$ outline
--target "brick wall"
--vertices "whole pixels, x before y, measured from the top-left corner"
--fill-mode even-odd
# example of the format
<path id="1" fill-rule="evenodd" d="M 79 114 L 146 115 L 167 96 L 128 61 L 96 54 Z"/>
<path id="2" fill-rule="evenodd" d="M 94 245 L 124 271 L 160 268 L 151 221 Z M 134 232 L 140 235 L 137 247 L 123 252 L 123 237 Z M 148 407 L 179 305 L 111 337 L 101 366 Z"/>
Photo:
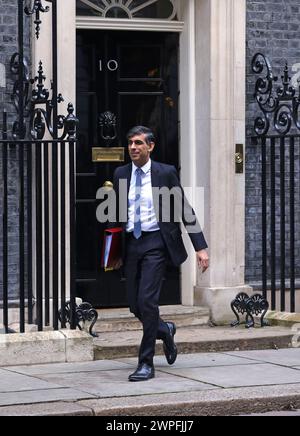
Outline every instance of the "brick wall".
<path id="1" fill-rule="evenodd" d="M 11 134 L 12 123 L 16 120 L 16 112 L 11 98 L 15 77 L 12 76 L 9 65 L 12 55 L 18 51 L 17 16 L 17 0 L 0 0 L 0 142 L 2 137 L 2 113 L 5 108 L 8 114 L 8 129 Z M 19 229 L 18 200 L 18 155 L 16 147 L 10 147 L 8 153 L 9 157 L 8 168 L 8 209 L 9 221 L 9 294 L 11 301 L 19 295 L 19 249 L 18 245 Z M 25 54 L 28 58 L 30 51 L 29 46 L 30 42 L 29 31 L 29 19 L 24 19 L 25 28 L 24 37 Z M 0 227 L 2 222 L 2 183 L 0 183 Z M 2 229 L 0 232 L 0 272 L 2 269 Z M 0 300 L 2 292 L 2 273 L 0 273 Z M 0 153 L 0 177 L 2 177 L 2 167 L 1 150 Z"/>
<path id="2" fill-rule="evenodd" d="M 253 123 L 257 113 L 257 106 L 253 100 L 255 78 L 251 72 L 251 59 L 255 53 L 261 52 L 269 57 L 273 66 L 274 74 L 281 76 L 286 60 L 292 69 L 291 74 L 296 80 L 296 75 L 300 68 L 300 0 L 247 0 L 247 143 L 246 156 L 247 160 L 246 167 L 246 279 L 249 284 L 261 280 L 261 192 L 260 188 L 261 178 L 261 160 L 259 147 L 251 145 L 250 137 L 253 133 Z M 296 237 L 297 241 L 296 254 L 296 263 L 300 256 L 300 209 L 299 200 L 296 204 Z M 280 267 L 280 256 L 278 255 L 276 261 L 278 268 Z M 278 215 L 277 222 L 277 230 L 280 224 Z M 297 275 L 300 278 L 300 270 L 298 266 Z M 278 244 L 278 253 L 281 248 Z M 298 173 L 299 177 L 299 166 L 297 166 Z M 287 249 L 287 257 L 290 251 Z"/>
<path id="3" fill-rule="evenodd" d="M 16 31 L 17 23 L 17 19 L 16 8 L 17 2 L 8 0 L 0 0 L 0 65 L 1 63 L 0 95 L 1 113 L 4 108 L 11 113 L 13 107 L 7 102 L 10 102 L 10 96 L 12 89 L 12 82 L 9 76 L 9 64 L 10 58 L 17 50 L 17 35 Z M 1 117 L 1 124 L 2 122 L 2 115 Z"/>

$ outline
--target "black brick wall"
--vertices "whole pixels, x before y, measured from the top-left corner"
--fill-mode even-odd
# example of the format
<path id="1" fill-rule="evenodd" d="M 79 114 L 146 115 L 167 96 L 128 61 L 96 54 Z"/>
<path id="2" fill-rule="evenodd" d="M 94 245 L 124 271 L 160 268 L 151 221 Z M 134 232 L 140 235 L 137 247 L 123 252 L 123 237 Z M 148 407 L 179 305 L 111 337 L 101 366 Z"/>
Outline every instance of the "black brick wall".
<path id="1" fill-rule="evenodd" d="M 6 82 L 6 88 L 0 87 L 0 143 L 2 136 L 2 113 L 5 108 L 8 114 L 8 128 L 11 134 L 12 124 L 16 119 L 16 112 L 11 97 L 15 80 L 10 71 L 10 60 L 13 54 L 18 52 L 18 39 L 17 24 L 18 20 L 17 13 L 17 0 L 0 0 L 0 63 L 5 66 Z M 8 188 L 9 242 L 9 296 L 12 300 L 19 296 L 19 248 L 18 244 L 19 228 L 18 201 L 18 154 L 15 146 L 10 146 L 8 153 L 9 158 L 8 167 Z M 29 19 L 24 18 L 25 29 L 24 34 L 25 56 L 29 57 L 30 36 Z M 2 223 L 2 183 L 0 183 L 0 227 Z M 2 271 L 2 229 L 0 232 L 0 271 Z M 0 300 L 2 293 L 2 275 L 0 272 Z M 2 159 L 0 153 L 0 177 L 2 177 Z"/>
<path id="2" fill-rule="evenodd" d="M 11 113 L 12 111 L 12 107 L 9 103 L 12 89 L 12 82 L 10 79 L 9 68 L 9 64 L 10 58 L 17 50 L 17 33 L 16 29 L 17 25 L 17 14 L 16 12 L 17 2 L 13 0 L 0 0 L 0 63 L 4 65 L 6 70 L 6 88 L 0 88 L 0 95 L 1 113 L 4 108 Z M 0 121 L 2 122 L 2 115 Z"/>
<path id="3" fill-rule="evenodd" d="M 256 105 L 253 98 L 255 79 L 251 72 L 251 59 L 255 53 L 260 52 L 266 55 L 271 61 L 275 75 L 281 76 L 286 60 L 291 68 L 294 66 L 295 71 L 291 72 L 292 78 L 300 68 L 300 0 L 247 0 L 247 125 L 246 174 L 246 279 L 249 284 L 261 280 L 261 192 L 260 188 L 261 178 L 261 160 L 259 147 L 251 145 L 250 137 L 253 133 L 254 118 L 258 115 Z M 297 241 L 296 254 L 296 264 L 300 256 L 300 208 L 299 201 L 296 201 L 296 237 Z M 280 257 L 278 253 L 276 261 L 278 269 L 277 274 L 280 273 Z M 278 233 L 280 226 L 279 215 L 276 226 Z M 298 264 L 297 275 L 300 278 L 300 269 Z M 299 165 L 296 166 L 299 182 Z M 277 244 L 277 252 L 280 253 L 280 245 Z M 300 198 L 298 194 L 299 186 L 298 182 L 297 198 Z M 289 256 L 288 247 L 285 253 Z M 279 166 L 276 174 L 279 176 Z M 277 190 L 280 188 L 277 180 Z M 289 273 L 287 263 L 287 278 Z M 289 243 L 289 234 L 286 239 Z M 287 217 L 287 225 L 289 222 Z"/>

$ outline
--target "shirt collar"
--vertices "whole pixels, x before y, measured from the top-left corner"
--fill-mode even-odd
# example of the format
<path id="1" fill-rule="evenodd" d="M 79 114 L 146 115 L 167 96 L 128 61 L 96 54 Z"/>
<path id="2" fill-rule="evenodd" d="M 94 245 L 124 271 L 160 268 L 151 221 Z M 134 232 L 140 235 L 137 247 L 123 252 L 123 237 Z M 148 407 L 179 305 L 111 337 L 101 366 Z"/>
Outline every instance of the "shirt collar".
<path id="1" fill-rule="evenodd" d="M 142 170 L 144 174 L 147 174 L 151 169 L 152 162 L 150 158 L 149 160 L 142 168 L 141 166 L 141 170 Z M 139 168 L 133 163 L 132 163 L 133 167 L 133 172 L 134 172 Z"/>

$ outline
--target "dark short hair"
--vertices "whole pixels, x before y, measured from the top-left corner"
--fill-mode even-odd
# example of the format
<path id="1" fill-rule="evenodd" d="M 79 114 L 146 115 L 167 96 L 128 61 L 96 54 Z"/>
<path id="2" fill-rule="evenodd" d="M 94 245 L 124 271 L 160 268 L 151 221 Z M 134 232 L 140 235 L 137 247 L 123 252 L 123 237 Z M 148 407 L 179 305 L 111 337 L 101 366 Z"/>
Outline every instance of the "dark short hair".
<path id="1" fill-rule="evenodd" d="M 147 144 L 154 143 L 155 143 L 155 136 L 152 130 L 146 127 L 142 126 L 138 126 L 131 128 L 127 135 L 127 141 L 135 136 L 136 136 L 144 134 L 146 136 L 146 140 Z"/>

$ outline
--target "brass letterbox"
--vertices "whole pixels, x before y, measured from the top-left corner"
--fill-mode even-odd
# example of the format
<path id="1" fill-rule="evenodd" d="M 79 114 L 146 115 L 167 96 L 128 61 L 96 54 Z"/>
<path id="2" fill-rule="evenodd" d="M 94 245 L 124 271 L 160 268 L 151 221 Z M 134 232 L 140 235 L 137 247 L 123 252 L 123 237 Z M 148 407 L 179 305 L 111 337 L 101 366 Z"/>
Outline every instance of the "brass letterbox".
<path id="1" fill-rule="evenodd" d="M 92 150 L 92 161 L 95 163 L 120 162 L 124 162 L 125 160 L 125 149 L 122 147 L 111 148 L 109 147 L 93 147 Z"/>

